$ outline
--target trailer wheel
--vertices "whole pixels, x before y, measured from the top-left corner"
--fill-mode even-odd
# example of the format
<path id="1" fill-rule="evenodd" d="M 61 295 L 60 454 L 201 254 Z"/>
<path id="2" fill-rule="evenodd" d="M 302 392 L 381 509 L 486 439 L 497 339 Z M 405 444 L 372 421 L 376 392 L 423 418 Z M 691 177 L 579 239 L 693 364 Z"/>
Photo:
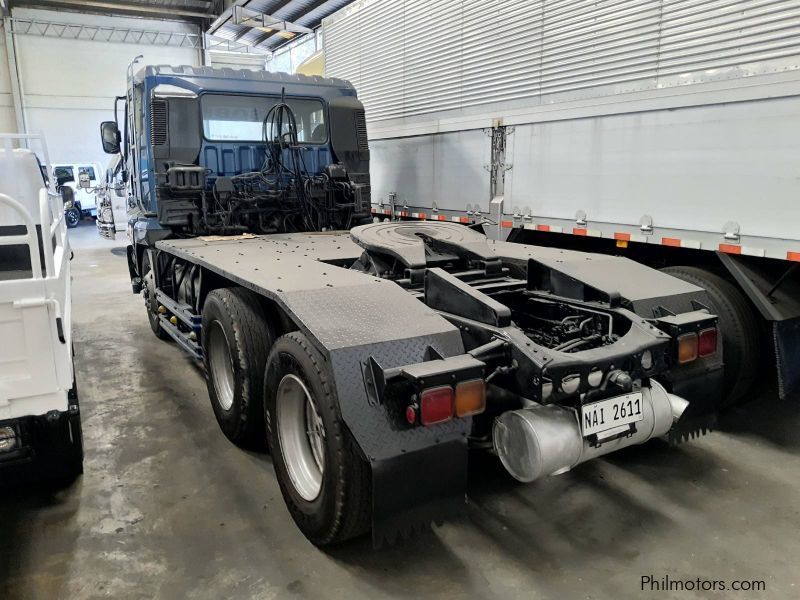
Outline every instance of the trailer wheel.
<path id="1" fill-rule="evenodd" d="M 725 398 L 722 403 L 725 407 L 734 405 L 745 399 L 747 393 L 754 383 L 756 378 L 759 364 L 759 330 L 755 315 L 743 294 L 732 284 L 718 275 L 697 267 L 675 266 L 662 269 L 665 273 L 705 289 L 711 301 L 710 309 L 718 315 L 723 347 Z"/>
<path id="2" fill-rule="evenodd" d="M 223 288 L 211 291 L 206 298 L 202 313 L 202 339 L 209 397 L 217 420 L 223 432 L 230 441 L 242 447 L 263 447 L 265 443 L 263 400 L 263 376 L 267 355 L 274 340 L 273 329 L 257 297 L 252 293 L 242 288 Z"/>
<path id="3" fill-rule="evenodd" d="M 321 546 L 339 543 L 368 532 L 371 521 L 371 468 L 360 454 L 352 437 L 342 420 L 333 377 L 329 365 L 302 333 L 292 332 L 277 339 L 268 359 L 264 385 L 267 428 L 274 466 L 284 500 L 297 526 L 312 543 Z"/>
<path id="4" fill-rule="evenodd" d="M 159 306 L 156 296 L 156 289 L 154 273 L 151 267 L 150 259 L 148 251 L 145 251 L 142 258 L 142 265 L 141 269 L 142 273 L 142 295 L 144 299 L 148 319 L 152 332 L 161 340 L 168 341 L 172 339 L 166 331 L 160 327 L 158 310 Z"/>

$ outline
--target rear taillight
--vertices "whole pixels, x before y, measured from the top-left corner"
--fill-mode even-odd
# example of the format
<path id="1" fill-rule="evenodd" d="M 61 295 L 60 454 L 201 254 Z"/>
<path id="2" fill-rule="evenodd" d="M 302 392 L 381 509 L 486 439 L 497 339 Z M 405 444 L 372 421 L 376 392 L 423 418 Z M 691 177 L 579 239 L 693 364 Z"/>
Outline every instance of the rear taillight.
<path id="1" fill-rule="evenodd" d="M 709 328 L 701 331 L 698 336 L 698 355 L 701 357 L 706 357 L 715 353 L 717 348 L 718 339 L 717 328 Z"/>
<path id="2" fill-rule="evenodd" d="M 442 386 L 431 388 L 423 391 L 420 396 L 419 409 L 421 423 L 426 426 L 444 422 L 452 418 L 453 414 L 454 396 L 453 388 L 449 386 Z"/>
<path id="3" fill-rule="evenodd" d="M 695 360 L 698 355 L 698 335 L 695 333 L 686 333 L 677 337 L 678 347 L 678 362 L 681 364 L 687 363 Z"/>
<path id="4" fill-rule="evenodd" d="M 486 405 L 486 393 L 485 384 L 483 379 L 474 379 L 458 383 L 455 388 L 455 415 L 458 417 L 464 417 L 478 414 L 484 412 Z"/>

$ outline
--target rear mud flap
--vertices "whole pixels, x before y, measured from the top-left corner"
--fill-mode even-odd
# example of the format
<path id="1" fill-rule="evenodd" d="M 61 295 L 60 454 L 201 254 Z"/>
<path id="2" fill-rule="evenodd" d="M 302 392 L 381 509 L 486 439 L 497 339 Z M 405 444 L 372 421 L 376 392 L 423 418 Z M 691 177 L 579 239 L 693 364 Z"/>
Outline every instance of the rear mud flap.
<path id="1" fill-rule="evenodd" d="M 668 436 L 671 443 L 680 443 L 703 435 L 716 428 L 722 400 L 723 378 L 723 369 L 717 369 L 700 377 L 694 377 L 674 382 L 672 389 L 673 393 L 689 401 L 688 405 L 678 421 L 670 431 Z"/>
<path id="2" fill-rule="evenodd" d="M 373 545 L 377 548 L 385 542 L 392 543 L 427 528 L 433 523 L 439 524 L 447 519 L 463 514 L 466 506 L 467 464 L 468 460 L 466 439 L 462 439 L 432 446 L 416 452 L 401 454 L 391 458 L 372 463 L 373 499 L 373 522 L 372 527 Z"/>
<path id="3" fill-rule="evenodd" d="M 781 399 L 800 400 L 800 318 L 789 319 L 789 320 L 773 322 L 773 337 L 775 348 L 779 389 L 779 395 Z"/>

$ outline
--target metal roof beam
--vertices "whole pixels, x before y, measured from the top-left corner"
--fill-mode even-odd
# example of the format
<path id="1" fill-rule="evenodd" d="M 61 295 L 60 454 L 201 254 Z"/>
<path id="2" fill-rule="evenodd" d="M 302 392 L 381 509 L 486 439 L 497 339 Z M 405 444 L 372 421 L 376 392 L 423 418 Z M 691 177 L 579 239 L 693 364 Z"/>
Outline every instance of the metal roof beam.
<path id="1" fill-rule="evenodd" d="M 315 10 L 325 4 L 329 0 L 316 0 L 309 5 L 302 7 L 302 13 L 292 18 L 295 19 L 301 19 L 314 10 Z M 266 47 L 261 45 L 268 41 L 275 41 L 270 39 L 275 35 L 275 31 L 267 34 L 264 38 L 259 40 L 254 44 L 258 47 Z M 306 27 L 304 33 L 310 33 L 314 31 Z M 297 36 L 290 38 L 286 41 L 293 41 Z M 291 3 L 291 0 L 289 2 L 285 2 L 284 6 Z"/>
<path id="2" fill-rule="evenodd" d="M 61 9 L 82 12 L 94 9 L 113 14 L 148 17 L 162 19 L 174 19 L 178 17 L 186 17 L 196 19 L 211 19 L 215 17 L 214 13 L 188 10 L 177 7 L 168 7 L 138 3 L 121 3 L 98 0 L 83 0 L 79 1 L 63 0 L 25 0 L 24 7 L 36 7 L 52 9 Z M 16 3 L 20 7 L 24 3 Z"/>
<path id="3" fill-rule="evenodd" d="M 198 33 L 194 33 L 138 29 L 136 28 L 85 25 L 77 23 L 62 23 L 38 19 L 30 19 L 13 17 L 6 20 L 12 24 L 11 32 L 15 35 L 35 35 L 67 39 L 76 39 L 88 41 L 140 44 L 159 46 L 181 47 L 198 49 L 202 47 L 203 37 Z"/>

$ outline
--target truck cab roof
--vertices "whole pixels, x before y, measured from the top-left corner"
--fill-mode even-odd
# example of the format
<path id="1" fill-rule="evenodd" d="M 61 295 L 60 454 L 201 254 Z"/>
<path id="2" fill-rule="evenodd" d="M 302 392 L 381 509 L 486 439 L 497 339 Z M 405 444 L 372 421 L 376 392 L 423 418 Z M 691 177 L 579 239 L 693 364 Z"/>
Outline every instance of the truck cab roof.
<path id="1" fill-rule="evenodd" d="M 242 69 L 185 66 L 149 65 L 139 70 L 133 78 L 136 83 L 144 82 L 146 87 L 152 88 L 161 84 L 173 85 L 199 94 L 205 92 L 245 93 L 256 94 L 273 94 L 284 89 L 288 95 L 308 95 L 325 97 L 340 96 L 356 96 L 355 87 L 347 81 L 341 79 Z"/>

